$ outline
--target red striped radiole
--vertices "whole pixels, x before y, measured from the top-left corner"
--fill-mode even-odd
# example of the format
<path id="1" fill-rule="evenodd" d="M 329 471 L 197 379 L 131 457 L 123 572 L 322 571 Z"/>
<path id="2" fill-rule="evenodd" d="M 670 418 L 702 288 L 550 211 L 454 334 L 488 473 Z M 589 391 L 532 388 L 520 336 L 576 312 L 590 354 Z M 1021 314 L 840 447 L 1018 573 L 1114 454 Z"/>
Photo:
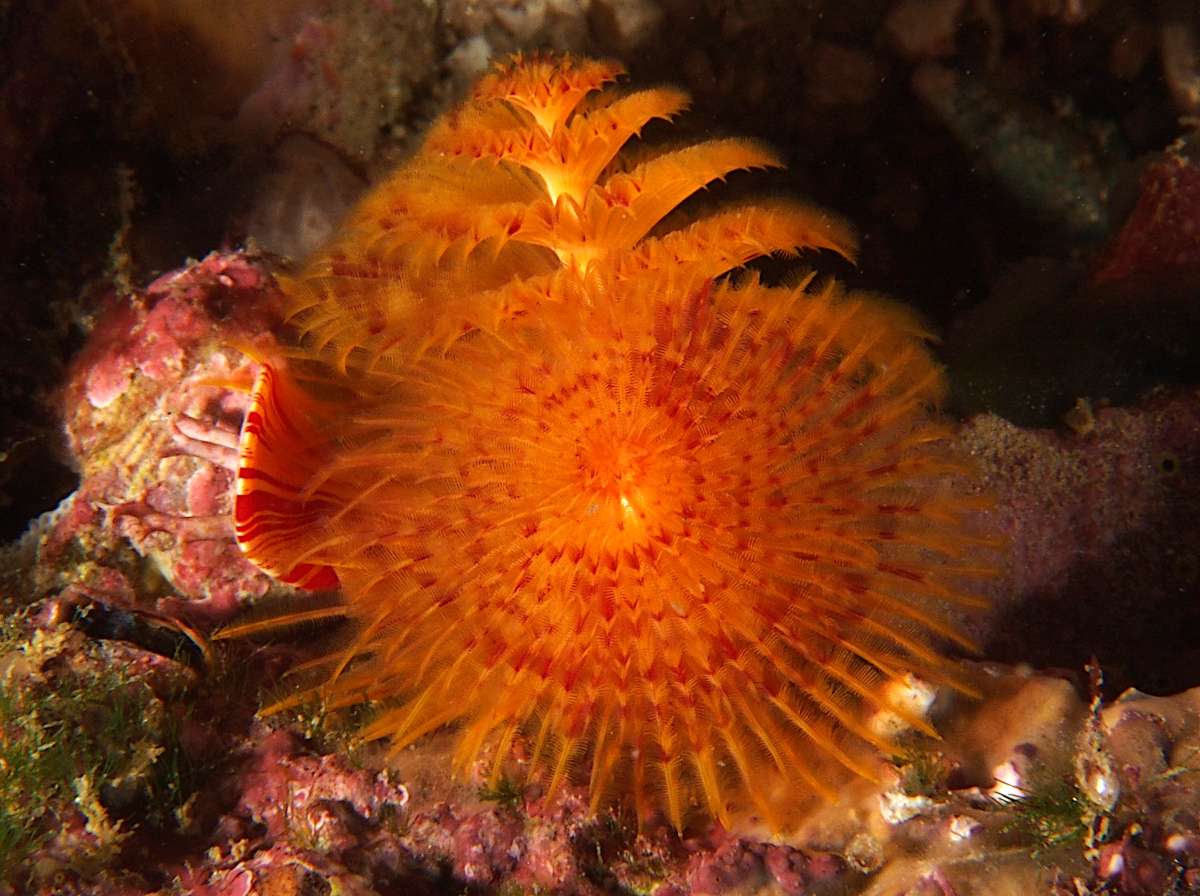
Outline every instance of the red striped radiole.
<path id="1" fill-rule="evenodd" d="M 842 221 L 797 202 L 773 201 L 668 217 L 692 193 L 738 169 L 776 166 L 776 155 L 749 140 L 721 139 L 660 150 L 622 151 L 651 119 L 674 117 L 688 102 L 678 90 L 602 90 L 619 72 L 608 62 L 536 58 L 512 61 L 481 81 L 468 102 L 435 124 L 419 153 L 366 196 L 333 243 L 283 286 L 291 299 L 295 347 L 260 376 L 243 434 L 235 513 L 239 542 L 265 571 L 306 588 L 340 587 L 350 635 L 327 660 L 323 682 L 277 707 L 318 696 L 336 707 L 370 699 L 383 707 L 365 736 L 390 738 L 396 751 L 441 726 L 456 726 L 460 768 L 488 756 L 494 776 L 513 773 L 516 748 L 552 793 L 570 779 L 589 786 L 593 812 L 621 801 L 646 819 L 661 811 L 677 828 L 701 815 L 732 823 L 749 815 L 783 828 L 813 794 L 836 797 L 837 768 L 872 775 L 874 751 L 889 745 L 867 719 L 894 708 L 891 694 L 911 676 L 958 686 L 959 673 L 929 645 L 934 639 L 966 645 L 946 611 L 978 604 L 962 586 L 978 573 L 968 561 L 980 543 L 965 523 L 978 506 L 944 424 L 931 413 L 945 387 L 918 320 L 897 305 L 807 276 L 776 287 L 738 269 L 756 258 L 821 248 L 852 256 L 855 239 Z"/>

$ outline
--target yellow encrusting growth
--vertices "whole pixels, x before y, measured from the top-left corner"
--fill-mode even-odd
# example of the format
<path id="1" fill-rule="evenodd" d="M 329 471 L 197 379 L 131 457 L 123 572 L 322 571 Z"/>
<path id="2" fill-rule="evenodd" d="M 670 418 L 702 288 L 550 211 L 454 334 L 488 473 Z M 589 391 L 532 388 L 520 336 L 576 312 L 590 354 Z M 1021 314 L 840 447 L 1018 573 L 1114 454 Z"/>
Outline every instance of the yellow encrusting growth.
<path id="1" fill-rule="evenodd" d="M 670 118 L 687 100 L 674 90 L 592 93 L 619 74 L 608 62 L 516 59 L 481 81 L 469 102 L 434 126 L 421 152 L 367 196 L 332 245 L 286 285 L 298 338 L 289 358 L 263 372 L 244 431 L 236 513 L 239 539 L 249 556 L 276 576 L 312 587 L 341 586 L 353 636 L 326 664 L 329 676 L 315 691 L 333 706 L 378 699 L 388 707 L 365 733 L 401 748 L 444 724 L 460 727 L 456 761 L 465 768 L 488 747 L 498 777 L 519 740 L 552 793 L 569 778 L 589 785 L 593 809 L 626 799 L 643 819 L 661 810 L 678 828 L 698 812 L 728 823 L 747 813 L 784 828 L 807 793 L 834 796 L 830 765 L 872 775 L 872 747 L 888 748 L 864 717 L 889 706 L 887 688 L 911 675 L 956 685 L 956 670 L 928 646 L 927 632 L 965 645 L 944 610 L 975 603 L 960 590 L 976 540 L 965 531 L 964 467 L 948 452 L 946 427 L 929 415 L 945 388 L 916 318 L 893 305 L 810 277 L 795 287 L 765 287 L 756 276 L 721 277 L 758 257 L 821 247 L 852 255 L 855 241 L 846 225 L 822 212 L 787 201 L 728 208 L 656 237 L 649 232 L 688 195 L 737 169 L 778 165 L 776 156 L 751 142 L 716 139 L 625 166 L 617 153 L 651 118 Z"/>

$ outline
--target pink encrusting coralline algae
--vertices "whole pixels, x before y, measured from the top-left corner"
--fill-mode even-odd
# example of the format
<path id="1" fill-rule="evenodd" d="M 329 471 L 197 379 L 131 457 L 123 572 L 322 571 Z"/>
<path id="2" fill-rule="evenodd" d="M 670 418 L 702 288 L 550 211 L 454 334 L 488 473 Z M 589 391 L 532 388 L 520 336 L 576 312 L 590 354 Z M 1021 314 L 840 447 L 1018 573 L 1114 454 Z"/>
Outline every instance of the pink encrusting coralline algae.
<path id="1" fill-rule="evenodd" d="M 272 345 L 272 330 L 278 324 L 273 277 L 259 258 L 238 252 L 215 254 L 162 277 L 126 301 L 114 297 L 100 316 L 88 345 L 72 365 L 60 394 L 69 447 L 81 474 L 81 487 L 54 516 L 46 538 L 49 557 L 69 543 L 97 545 L 124 540 L 158 569 L 169 585 L 159 604 L 197 619 L 226 620 L 249 599 L 265 594 L 271 580 L 240 555 L 231 525 L 232 460 L 250 385 L 260 366 L 252 355 Z M 75 576 L 75 586 L 92 589 L 101 600 L 110 586 L 95 587 L 103 565 L 100 551 L 86 550 L 88 574 Z M 109 566 L 104 574 L 129 574 Z"/>

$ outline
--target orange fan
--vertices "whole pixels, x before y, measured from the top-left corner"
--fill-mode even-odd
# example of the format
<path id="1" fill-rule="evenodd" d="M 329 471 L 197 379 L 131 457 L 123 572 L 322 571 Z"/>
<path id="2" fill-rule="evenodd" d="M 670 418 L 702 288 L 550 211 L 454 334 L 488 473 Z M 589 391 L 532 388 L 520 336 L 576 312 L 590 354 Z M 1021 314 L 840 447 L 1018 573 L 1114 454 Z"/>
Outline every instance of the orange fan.
<path id="1" fill-rule="evenodd" d="M 691 193 L 737 169 L 778 164 L 773 154 L 748 141 L 716 140 L 624 162 L 621 147 L 651 119 L 671 117 L 687 102 L 678 91 L 595 92 L 618 73 L 611 63 L 519 58 L 481 81 L 470 100 L 433 127 L 421 152 L 367 196 L 332 245 L 286 284 L 298 339 L 290 357 L 261 376 L 243 435 L 236 515 L 238 538 L 249 556 L 275 576 L 312 588 L 340 582 L 353 637 L 326 661 L 327 679 L 275 708 L 317 695 L 333 706 L 378 700 L 384 708 L 365 736 L 390 738 L 396 751 L 442 725 L 458 726 L 457 762 L 463 769 L 486 749 L 498 777 L 520 739 L 552 792 L 570 777 L 590 785 L 592 810 L 628 799 L 643 820 L 661 810 L 680 829 L 696 813 L 731 822 L 749 814 L 781 829 L 813 793 L 836 797 L 836 768 L 871 775 L 873 750 L 889 748 L 866 718 L 879 710 L 909 716 L 887 696 L 912 675 L 955 686 L 958 673 L 929 645 L 929 634 L 964 645 L 945 609 L 978 605 L 962 588 L 979 540 L 968 533 L 967 469 L 950 452 L 947 428 L 930 415 L 945 386 L 914 317 L 891 304 L 826 283 L 768 288 L 756 276 L 722 277 L 757 257 L 819 247 L 851 255 L 855 243 L 846 225 L 822 212 L 789 202 L 726 208 L 654 236 L 652 230 Z"/>

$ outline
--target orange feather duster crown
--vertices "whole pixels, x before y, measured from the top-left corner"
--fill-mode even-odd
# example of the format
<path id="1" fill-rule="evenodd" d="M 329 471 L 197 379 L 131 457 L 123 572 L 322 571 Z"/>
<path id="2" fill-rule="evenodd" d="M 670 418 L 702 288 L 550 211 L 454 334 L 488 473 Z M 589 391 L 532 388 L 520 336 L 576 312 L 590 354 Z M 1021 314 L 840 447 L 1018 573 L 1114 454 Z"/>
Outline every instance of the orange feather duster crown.
<path id="1" fill-rule="evenodd" d="M 239 540 L 249 557 L 281 579 L 312 588 L 341 587 L 353 633 L 315 692 L 333 706 L 377 699 L 385 707 L 365 735 L 390 737 L 396 750 L 447 723 L 458 725 L 458 763 L 487 754 L 497 775 L 519 750 L 552 792 L 570 777 L 589 784 L 593 810 L 627 799 L 643 819 L 660 810 L 678 827 L 698 811 L 726 821 L 748 813 L 782 826 L 800 795 L 829 792 L 827 764 L 871 774 L 868 748 L 887 744 L 864 719 L 891 709 L 888 688 L 910 674 L 954 684 L 956 672 L 928 646 L 928 633 L 965 643 L 946 619 L 946 606 L 972 603 L 956 586 L 974 541 L 961 524 L 971 508 L 943 426 L 928 414 L 944 388 L 915 319 L 898 308 L 829 283 L 767 288 L 754 276 L 722 277 L 756 257 L 820 247 L 851 255 L 855 242 L 844 224 L 791 201 L 726 208 L 668 230 L 660 222 L 690 194 L 736 169 L 778 165 L 776 157 L 753 142 L 723 138 L 626 161 L 618 152 L 649 120 L 676 115 L 688 100 L 674 89 L 594 92 L 619 73 L 609 62 L 517 59 L 481 80 L 468 102 L 433 126 L 420 153 L 369 194 L 332 244 L 285 284 L 298 337 L 291 353 L 260 376 L 243 433 L 235 515 Z"/>

